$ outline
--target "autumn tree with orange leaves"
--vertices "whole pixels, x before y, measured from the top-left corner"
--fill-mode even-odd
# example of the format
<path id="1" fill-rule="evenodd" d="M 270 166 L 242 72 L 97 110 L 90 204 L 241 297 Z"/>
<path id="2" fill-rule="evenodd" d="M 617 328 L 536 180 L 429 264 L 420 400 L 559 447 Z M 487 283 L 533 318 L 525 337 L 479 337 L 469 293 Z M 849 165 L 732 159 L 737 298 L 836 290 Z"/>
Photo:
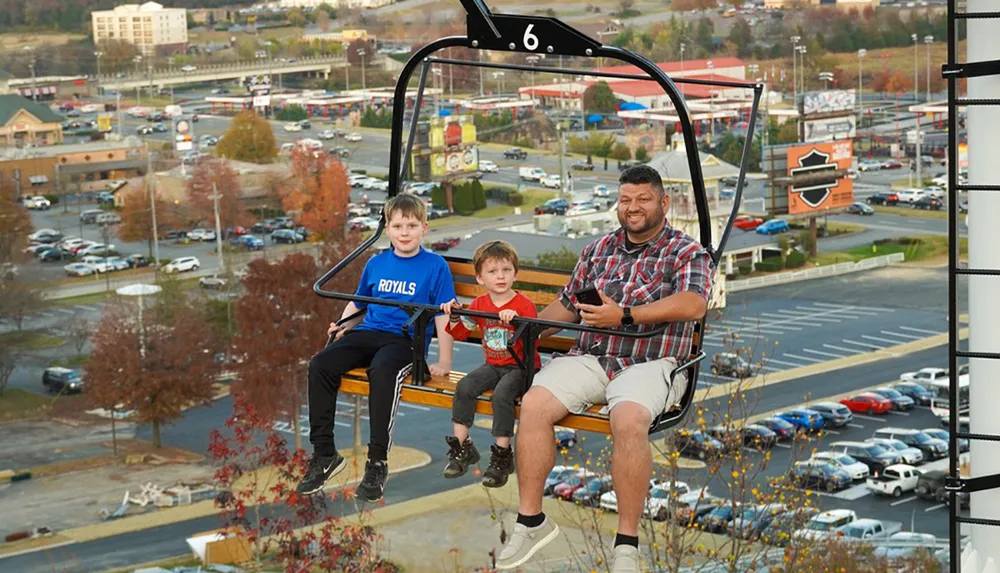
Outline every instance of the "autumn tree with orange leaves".
<path id="1" fill-rule="evenodd" d="M 319 154 L 299 148 L 293 152 L 291 160 L 293 178 L 280 191 L 283 209 L 289 214 L 293 214 L 297 222 L 305 227 L 317 241 L 326 242 L 339 240 L 345 237 L 348 205 L 351 189 L 345 167 L 340 161 L 323 154 Z"/>
<path id="2" fill-rule="evenodd" d="M 190 214 L 192 219 L 201 222 L 207 228 L 214 228 L 214 216 L 213 193 L 216 189 L 220 195 L 218 202 L 220 225 L 221 231 L 238 226 L 250 226 L 254 219 L 244 206 L 241 197 L 242 192 L 237 174 L 232 168 L 227 160 L 217 158 L 199 161 L 195 167 L 188 185 Z"/>
<path id="3" fill-rule="evenodd" d="M 239 368 L 238 380 L 232 389 L 261 415 L 273 420 L 289 415 L 293 423 L 296 449 L 301 448 L 299 413 L 301 405 L 305 403 L 308 361 L 326 342 L 326 331 L 330 322 L 340 317 L 345 303 L 321 298 L 313 293 L 312 286 L 318 276 L 324 271 L 312 256 L 304 253 L 295 253 L 275 261 L 256 259 L 249 263 L 243 282 L 245 294 L 237 303 L 234 314 L 237 327 L 231 346 L 235 355 L 245 357 Z M 354 292 L 365 261 L 356 261 L 325 287 L 342 292 Z M 343 241 L 328 246 L 324 259 L 338 261 L 349 253 L 356 244 Z"/>
<path id="4" fill-rule="evenodd" d="M 147 241 L 150 259 L 153 255 L 153 216 L 148 193 L 138 190 L 133 190 L 124 197 L 124 204 L 121 214 L 122 222 L 117 227 L 117 234 L 122 241 L 129 242 Z M 157 197 L 155 202 L 157 235 L 161 238 L 165 238 L 168 229 L 178 226 L 178 219 L 172 206 L 164 199 Z"/>
<path id="5" fill-rule="evenodd" d="M 207 403 L 214 396 L 213 381 L 219 369 L 214 359 L 218 344 L 204 318 L 196 311 L 186 306 L 168 309 L 163 304 L 144 309 L 140 323 L 136 304 L 123 303 L 106 307 L 103 318 L 92 338 L 93 347 L 85 367 L 88 399 L 92 405 L 106 408 L 122 404 L 124 409 L 133 411 L 133 422 L 151 424 L 153 447 L 161 447 L 161 426 L 181 418 L 186 407 Z"/>

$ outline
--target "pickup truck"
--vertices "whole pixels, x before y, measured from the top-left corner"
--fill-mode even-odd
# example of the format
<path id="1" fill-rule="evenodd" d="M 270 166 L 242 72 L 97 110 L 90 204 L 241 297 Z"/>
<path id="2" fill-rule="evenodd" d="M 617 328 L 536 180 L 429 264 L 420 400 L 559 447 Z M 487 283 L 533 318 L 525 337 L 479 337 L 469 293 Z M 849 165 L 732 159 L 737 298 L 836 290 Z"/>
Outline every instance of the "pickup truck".
<path id="1" fill-rule="evenodd" d="M 898 522 L 883 522 L 876 519 L 862 518 L 842 526 L 836 530 L 837 537 L 846 541 L 859 541 L 886 540 L 893 534 L 902 529 L 902 523 Z"/>
<path id="2" fill-rule="evenodd" d="M 874 493 L 898 498 L 905 492 L 913 491 L 917 485 L 921 472 L 917 469 L 905 464 L 896 464 L 888 467 L 879 475 L 867 478 L 866 487 Z"/>
<path id="3" fill-rule="evenodd" d="M 526 159 L 528 155 L 527 151 L 520 148 L 509 148 L 503 152 L 504 158 L 509 159 L 517 159 L 522 160 Z"/>

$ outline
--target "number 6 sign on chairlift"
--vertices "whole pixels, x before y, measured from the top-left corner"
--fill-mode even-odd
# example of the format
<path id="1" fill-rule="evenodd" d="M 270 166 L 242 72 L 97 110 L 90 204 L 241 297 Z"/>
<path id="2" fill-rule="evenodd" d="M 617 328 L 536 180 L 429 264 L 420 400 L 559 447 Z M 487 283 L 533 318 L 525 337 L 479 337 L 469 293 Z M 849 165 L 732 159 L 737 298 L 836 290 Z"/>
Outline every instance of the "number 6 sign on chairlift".
<path id="1" fill-rule="evenodd" d="M 528 50 L 533 51 L 537 49 L 539 45 L 539 41 L 538 37 L 531 33 L 532 29 L 534 28 L 534 24 L 529 24 L 525 30 L 523 37 L 523 43 L 524 47 Z"/>

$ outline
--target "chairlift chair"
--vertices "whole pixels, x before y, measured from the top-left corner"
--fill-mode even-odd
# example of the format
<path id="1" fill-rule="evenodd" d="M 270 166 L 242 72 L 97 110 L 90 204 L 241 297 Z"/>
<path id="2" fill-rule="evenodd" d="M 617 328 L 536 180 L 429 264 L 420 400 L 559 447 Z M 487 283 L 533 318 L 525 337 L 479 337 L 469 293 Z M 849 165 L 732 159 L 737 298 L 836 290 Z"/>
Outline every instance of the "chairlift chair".
<path id="1" fill-rule="evenodd" d="M 476 67 L 596 77 L 652 81 L 660 86 L 673 104 L 684 143 L 698 217 L 699 241 L 711 256 L 713 270 L 718 266 L 740 207 L 751 145 L 748 141 L 743 148 L 733 206 L 717 246 L 712 246 L 712 222 L 693 124 L 684 98 L 676 84 L 681 83 L 753 90 L 753 97 L 747 137 L 753 138 L 763 85 L 758 83 L 687 78 L 671 78 L 647 58 L 622 48 L 604 45 L 554 17 L 492 13 L 483 0 L 460 0 L 467 13 L 467 35 L 445 37 L 429 43 L 411 56 L 400 72 L 393 94 L 388 193 L 391 198 L 398 193 L 407 177 L 428 74 L 434 64 L 466 65 Z M 423 351 L 427 325 L 440 310 L 435 306 L 400 302 L 325 290 L 323 286 L 381 238 L 387 220 L 382 213 L 376 232 L 314 283 L 314 293 L 325 298 L 369 304 L 396 306 L 404 309 L 411 318 L 403 328 L 405 335 L 413 325 L 414 366 L 410 381 L 402 386 L 401 400 L 448 408 L 454 395 L 454 385 L 438 384 L 429 378 Z M 433 54 L 451 48 L 461 48 L 616 60 L 636 67 L 640 74 L 440 58 Z M 548 339 L 536 340 L 540 332 L 553 326 L 565 330 L 637 338 L 649 338 L 664 333 L 666 326 L 643 332 L 597 328 L 585 325 L 519 317 L 515 319 L 516 331 L 507 348 L 526 372 L 529 387 L 534 374 L 532 357 L 536 351 L 548 349 Z M 706 316 L 694 324 L 692 347 L 688 356 L 671 374 L 671 385 L 679 374 L 686 372 L 688 383 L 680 400 L 654 419 L 649 430 L 650 435 L 671 428 L 683 420 L 693 403 L 701 363 L 706 357 L 702 344 Z M 604 411 L 593 409 L 582 415 L 571 415 L 559 425 L 606 433 L 611 431 Z M 348 374 L 342 386 L 343 392 L 367 394 L 367 383 L 362 370 Z M 533 274 L 540 283 L 554 285 L 552 279 L 560 274 L 546 269 L 522 269 L 519 281 L 527 280 L 524 274 Z M 413 113 L 407 114 L 407 91 L 410 79 L 419 66 L 420 72 Z M 469 271 L 472 263 L 467 259 L 447 257 L 453 273 Z M 453 311 L 460 315 L 483 318 L 499 318 L 492 314 L 462 309 Z M 512 350 L 519 339 L 524 341 L 524 361 L 519 360 Z M 491 413 L 488 398 L 481 398 L 477 411 Z M 404 119 L 411 118 L 404 150 Z M 564 284 L 568 273 L 559 279 Z"/>

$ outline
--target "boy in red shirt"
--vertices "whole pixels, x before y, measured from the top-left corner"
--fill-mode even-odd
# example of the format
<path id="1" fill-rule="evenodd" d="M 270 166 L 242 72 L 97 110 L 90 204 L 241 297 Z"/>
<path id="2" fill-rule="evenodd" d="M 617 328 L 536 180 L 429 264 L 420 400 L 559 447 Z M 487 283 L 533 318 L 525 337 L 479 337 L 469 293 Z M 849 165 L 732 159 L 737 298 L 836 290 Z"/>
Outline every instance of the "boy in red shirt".
<path id="1" fill-rule="evenodd" d="M 510 323 L 516 317 L 538 317 L 533 301 L 512 289 L 518 270 L 518 253 L 508 242 L 498 240 L 486 243 L 476 250 L 473 259 L 477 282 L 487 289 L 487 293 L 476 297 L 468 309 L 497 314 L 501 320 L 464 317 L 450 314 L 452 309 L 462 307 L 457 301 L 442 304 L 441 310 L 450 317 L 447 331 L 457 340 L 465 340 L 477 325 L 481 332 L 486 363 L 466 375 L 456 386 L 452 416 L 454 436 L 445 437 L 449 447 L 449 461 L 444 471 L 444 478 L 457 478 L 465 474 L 470 466 L 481 458 L 469 435 L 475 412 L 476 399 L 487 390 L 493 390 L 491 398 L 493 413 L 492 433 L 497 442 L 491 448 L 491 459 L 482 481 L 485 487 L 497 488 L 505 485 L 509 475 L 515 471 L 514 459 L 510 443 L 514 428 L 515 415 L 514 411 L 515 401 L 526 391 L 524 374 L 507 349 L 507 344 L 515 329 Z M 523 342 L 519 340 L 513 349 L 523 361 Z M 535 354 L 534 369 L 540 368 L 540 358 Z"/>

